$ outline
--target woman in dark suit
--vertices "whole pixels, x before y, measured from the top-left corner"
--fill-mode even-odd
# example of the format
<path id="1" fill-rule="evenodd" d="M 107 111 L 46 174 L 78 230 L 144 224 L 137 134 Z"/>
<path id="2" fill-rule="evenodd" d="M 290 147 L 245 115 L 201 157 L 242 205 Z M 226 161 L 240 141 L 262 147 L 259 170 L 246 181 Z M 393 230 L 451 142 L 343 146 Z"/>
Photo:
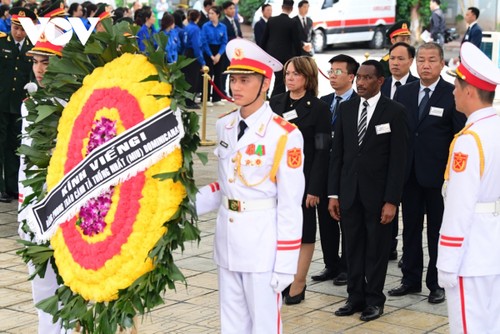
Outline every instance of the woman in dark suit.
<path id="1" fill-rule="evenodd" d="M 328 176 L 329 153 L 331 137 L 331 118 L 328 105 L 324 102 L 317 98 L 318 92 L 318 68 L 313 58 L 304 56 L 290 58 L 284 65 L 284 79 L 288 92 L 271 97 L 270 104 L 273 111 L 298 127 L 304 137 L 304 172 L 306 187 L 302 205 L 303 213 L 303 225 L 302 242 L 297 271 L 295 278 L 288 291 L 284 292 L 285 304 L 299 304 L 305 297 L 306 279 L 314 251 L 316 231 L 316 210 L 327 210 L 328 203 L 320 203 L 319 198 L 326 193 L 326 187 Z"/>

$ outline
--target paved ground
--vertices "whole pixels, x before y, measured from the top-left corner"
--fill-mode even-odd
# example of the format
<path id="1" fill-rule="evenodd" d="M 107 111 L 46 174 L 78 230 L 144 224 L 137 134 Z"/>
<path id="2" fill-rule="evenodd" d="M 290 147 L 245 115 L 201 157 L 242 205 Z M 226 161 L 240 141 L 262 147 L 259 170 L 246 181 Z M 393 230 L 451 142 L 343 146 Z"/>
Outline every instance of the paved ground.
<path id="1" fill-rule="evenodd" d="M 430 305 L 426 299 L 428 292 L 425 288 L 422 293 L 398 298 L 389 297 L 385 309 L 385 314 L 378 320 L 366 323 L 359 320 L 359 314 L 341 318 L 334 316 L 332 312 L 345 303 L 346 294 L 345 287 L 334 287 L 331 281 L 318 283 L 308 280 L 305 301 L 299 305 L 283 307 L 284 333 L 310 333 L 315 334 L 340 333 L 448 333 L 446 305 Z M 219 333 L 218 301 L 216 269 L 212 260 L 212 249 L 215 220 L 215 213 L 200 217 L 199 227 L 202 231 L 202 240 L 199 245 L 195 243 L 188 245 L 184 254 L 176 254 L 176 262 L 187 277 L 188 288 L 179 285 L 177 292 L 168 291 L 165 296 L 165 305 L 154 310 L 151 315 L 145 317 L 139 327 L 139 333 Z M 0 204 L 0 333 L 36 333 L 37 317 L 31 300 L 30 283 L 26 281 L 27 275 L 26 267 L 15 253 L 19 246 L 17 242 L 16 204 Z M 195 168 L 195 176 L 199 186 L 209 183 L 216 178 L 216 160 L 212 154 L 213 146 L 206 146 L 199 150 L 209 153 L 209 163 L 204 166 L 197 160 Z M 226 106 L 210 108 L 207 113 L 207 140 L 215 140 L 215 130 L 214 125 L 218 115 L 229 110 L 233 107 L 228 104 Z M 390 262 L 387 276 L 386 291 L 397 284 L 402 276 L 394 260 Z M 318 241 L 310 273 L 316 273 L 323 268 L 321 248 Z"/>

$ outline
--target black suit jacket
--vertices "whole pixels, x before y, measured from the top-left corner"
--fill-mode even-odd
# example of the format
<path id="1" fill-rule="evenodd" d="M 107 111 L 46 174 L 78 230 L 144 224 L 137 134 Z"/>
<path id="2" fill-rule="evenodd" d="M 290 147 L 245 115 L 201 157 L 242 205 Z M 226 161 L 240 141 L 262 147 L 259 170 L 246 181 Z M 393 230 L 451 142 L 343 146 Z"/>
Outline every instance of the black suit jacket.
<path id="1" fill-rule="evenodd" d="M 387 97 L 390 98 L 391 89 L 392 85 L 392 79 L 393 79 L 392 75 L 390 76 L 385 78 L 384 82 L 381 88 L 381 94 Z M 411 71 L 406 82 L 406 84 L 407 84 L 414 81 L 418 81 L 419 79 L 411 74 Z"/>
<path id="2" fill-rule="evenodd" d="M 302 46 L 306 43 L 311 43 L 312 32 L 312 28 L 313 22 L 311 18 L 307 17 L 306 18 L 306 24 L 305 28 L 300 18 L 298 15 L 292 19 L 295 23 L 297 26 L 297 28 L 301 45 Z M 302 55 L 312 55 L 312 53 L 304 51 L 301 46 L 300 53 Z"/>
<path id="3" fill-rule="evenodd" d="M 304 138 L 304 162 L 303 167 L 306 184 L 306 194 L 318 196 L 324 196 L 326 190 L 325 181 L 327 179 L 329 154 L 331 134 L 330 115 L 328 105 L 313 95 L 308 93 L 294 106 L 298 117 L 288 120 L 297 126 Z M 289 92 L 273 96 L 269 102 L 273 111 L 282 117 L 287 107 Z"/>
<path id="4" fill-rule="evenodd" d="M 335 127 L 335 134 L 332 147 L 328 191 L 328 195 L 338 195 L 341 209 L 346 210 L 350 208 L 358 195 L 365 208 L 371 211 L 380 210 L 385 202 L 399 205 L 404 183 L 405 165 L 408 147 L 408 130 L 405 111 L 402 105 L 381 95 L 368 126 L 363 142 L 359 147 L 357 130 L 358 122 L 358 112 L 361 101 L 360 97 L 349 100 L 339 105 L 339 113 Z M 389 124 L 390 131 L 377 134 L 376 126 Z"/>
<path id="5" fill-rule="evenodd" d="M 278 16 L 272 17 L 268 20 L 260 46 L 268 53 L 284 64 L 287 61 L 292 57 L 300 55 L 301 43 L 298 37 L 297 25 L 293 21 L 287 14 L 283 13 Z"/>
<path id="6" fill-rule="evenodd" d="M 335 93 L 330 93 L 330 94 L 323 96 L 320 99 L 325 102 L 326 102 L 329 107 L 330 109 L 330 107 L 333 102 L 334 96 L 335 98 Z M 359 96 L 358 95 L 356 92 L 357 91 L 353 91 L 351 95 L 348 100 L 353 99 Z M 346 99 L 345 101 L 347 101 Z"/>
<path id="7" fill-rule="evenodd" d="M 466 120 L 465 115 L 456 111 L 453 91 L 455 86 L 440 78 L 429 100 L 423 117 L 419 121 L 418 112 L 418 102 L 420 86 L 420 81 L 415 81 L 399 87 L 393 99 L 399 102 L 405 106 L 409 125 L 410 135 L 406 179 L 408 179 L 410 172 L 414 168 L 417 180 L 422 187 L 440 188 L 443 183 L 444 174 L 448 157 L 450 144 L 455 134 L 463 128 Z M 431 107 L 435 110 L 433 115 L 429 115 Z M 442 116 L 434 116 L 440 113 L 442 108 Z"/>
<path id="8" fill-rule="evenodd" d="M 479 48 L 480 48 L 482 39 L 482 30 L 478 24 L 476 23 L 469 29 L 468 29 L 464 35 L 462 42 L 463 43 L 467 41 L 472 43 L 478 47 Z"/>
<path id="9" fill-rule="evenodd" d="M 226 25 L 227 30 L 228 40 L 229 41 L 235 38 L 240 37 L 241 39 L 242 35 L 240 25 L 237 19 L 234 19 L 235 25 L 236 23 L 237 29 L 238 30 L 236 33 L 233 26 L 227 17 L 224 17 L 220 22 L 225 25 Z"/>
<path id="10" fill-rule="evenodd" d="M 208 17 L 204 12 L 200 11 L 200 18 L 197 24 L 201 29 L 203 25 L 203 24 L 209 21 Z"/>
<path id="11" fill-rule="evenodd" d="M 264 32 L 267 22 L 262 18 L 254 25 L 254 36 L 255 42 L 257 45 L 261 45 L 261 42 Z"/>

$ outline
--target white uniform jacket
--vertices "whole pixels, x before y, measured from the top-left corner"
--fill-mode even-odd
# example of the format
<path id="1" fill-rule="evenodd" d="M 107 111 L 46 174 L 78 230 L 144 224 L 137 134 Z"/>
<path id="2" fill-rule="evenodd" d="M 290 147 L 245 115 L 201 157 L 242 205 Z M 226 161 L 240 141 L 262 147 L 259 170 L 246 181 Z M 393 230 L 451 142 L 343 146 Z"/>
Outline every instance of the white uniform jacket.
<path id="1" fill-rule="evenodd" d="M 469 116 L 465 128 L 459 134 L 454 146 L 450 147 L 450 158 L 448 163 L 449 179 L 446 189 L 445 200 L 445 207 L 439 242 L 437 266 L 440 270 L 466 277 L 471 276 L 500 275 L 500 215 L 496 215 L 492 212 L 478 213 L 478 207 L 487 203 L 491 204 L 500 199 L 500 119 L 494 108 L 484 108 L 473 113 Z"/>
<path id="2" fill-rule="evenodd" d="M 249 117 L 248 128 L 242 138 L 237 141 L 238 125 L 241 118 L 238 111 L 225 116 L 217 122 L 218 143 L 215 153 L 219 160 L 218 182 L 213 183 L 201 189 L 197 196 L 197 211 L 199 215 L 219 208 L 216 227 L 214 259 L 218 265 L 232 271 L 243 272 L 273 272 L 295 274 L 301 242 L 302 226 L 302 212 L 301 205 L 305 184 L 302 165 L 303 159 L 303 139 L 300 132 L 295 126 L 273 113 L 268 104 L 264 103 L 262 107 Z M 250 203 L 255 208 L 247 211 L 233 211 L 228 207 L 236 202 L 228 203 L 227 199 Z M 275 183 L 270 177 L 278 147 L 284 145 L 283 155 L 278 161 Z M 255 203 L 263 201 L 268 203 L 261 208 Z M 273 201 L 275 205 L 269 206 Z"/>

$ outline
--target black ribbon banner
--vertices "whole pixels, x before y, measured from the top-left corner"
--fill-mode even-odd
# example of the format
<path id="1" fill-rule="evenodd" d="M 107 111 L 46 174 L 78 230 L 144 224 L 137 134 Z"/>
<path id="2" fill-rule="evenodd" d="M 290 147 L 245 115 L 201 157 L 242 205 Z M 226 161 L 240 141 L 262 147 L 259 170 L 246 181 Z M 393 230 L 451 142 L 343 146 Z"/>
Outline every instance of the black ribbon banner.
<path id="1" fill-rule="evenodd" d="M 135 175 L 153 164 L 180 145 L 180 141 L 184 134 L 184 130 L 180 116 L 180 111 L 174 112 L 167 108 L 122 133 L 94 150 L 69 172 L 41 202 L 33 206 L 32 211 L 28 213 L 30 225 L 38 240 L 48 240 L 53 235 L 57 226 L 77 214 L 79 209 L 90 199 L 97 196 L 111 187 Z"/>

